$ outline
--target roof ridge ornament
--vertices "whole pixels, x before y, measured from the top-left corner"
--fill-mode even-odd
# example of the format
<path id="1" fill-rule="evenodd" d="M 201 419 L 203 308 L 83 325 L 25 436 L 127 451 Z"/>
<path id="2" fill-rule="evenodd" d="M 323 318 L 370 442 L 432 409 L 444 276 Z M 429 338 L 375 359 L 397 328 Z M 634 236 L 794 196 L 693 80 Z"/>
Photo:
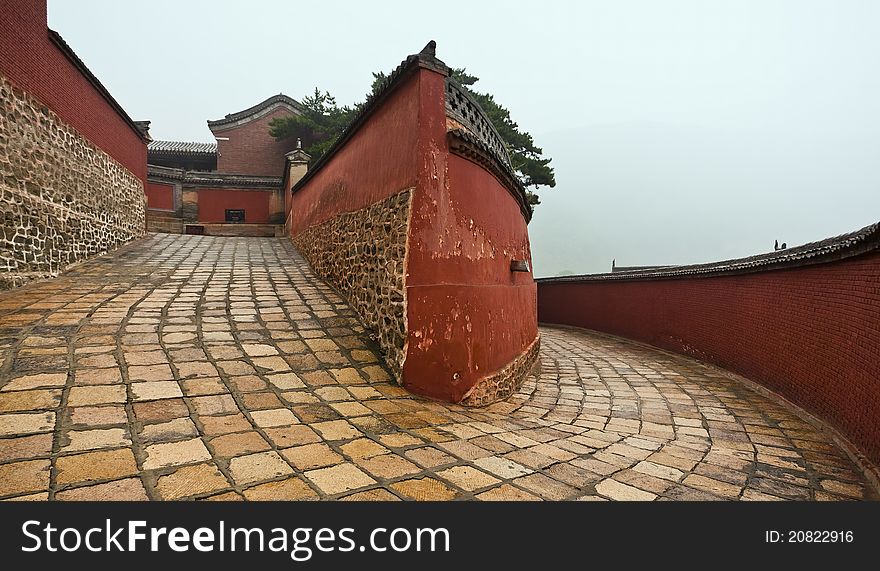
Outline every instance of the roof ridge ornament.
<path id="1" fill-rule="evenodd" d="M 424 55 L 432 57 L 436 57 L 436 41 L 431 39 L 419 53 L 419 55 Z"/>

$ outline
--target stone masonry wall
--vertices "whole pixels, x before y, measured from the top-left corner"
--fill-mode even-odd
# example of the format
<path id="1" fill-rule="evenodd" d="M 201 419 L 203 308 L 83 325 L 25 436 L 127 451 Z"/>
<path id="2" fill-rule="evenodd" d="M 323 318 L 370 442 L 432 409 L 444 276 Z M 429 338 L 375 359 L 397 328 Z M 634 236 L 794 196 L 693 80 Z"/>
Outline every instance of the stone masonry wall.
<path id="1" fill-rule="evenodd" d="M 104 152 L 96 147 L 36 99 L 14 87 L 6 78 L 0 75 L 0 289 L 21 284 L 31 279 L 55 275 L 66 267 L 89 257 L 109 251 L 132 239 L 143 236 L 145 227 L 145 198 L 143 182 Z"/>
<path id="2" fill-rule="evenodd" d="M 412 190 L 406 190 L 360 210 L 338 215 L 321 224 L 309 228 L 292 238 L 296 246 L 317 273 L 335 287 L 346 297 L 365 325 L 375 333 L 387 363 L 399 380 L 405 352 L 406 331 L 405 284 L 405 263 Z"/>

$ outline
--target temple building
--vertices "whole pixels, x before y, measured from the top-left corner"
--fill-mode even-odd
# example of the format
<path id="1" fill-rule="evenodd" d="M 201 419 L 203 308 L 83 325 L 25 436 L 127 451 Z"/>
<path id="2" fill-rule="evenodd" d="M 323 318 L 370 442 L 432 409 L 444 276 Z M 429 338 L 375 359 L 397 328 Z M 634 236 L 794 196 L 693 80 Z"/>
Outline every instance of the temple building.
<path id="1" fill-rule="evenodd" d="M 222 119 L 206 121 L 215 139 L 214 143 L 153 140 L 148 144 L 147 225 L 150 231 L 219 235 L 273 236 L 281 233 L 285 218 L 285 204 L 283 185 L 289 178 L 290 161 L 299 161 L 295 167 L 307 165 L 308 157 L 290 141 L 277 141 L 268 133 L 272 119 L 300 114 L 302 110 L 301 104 L 286 95 L 278 94 L 242 111 L 228 114 Z"/>

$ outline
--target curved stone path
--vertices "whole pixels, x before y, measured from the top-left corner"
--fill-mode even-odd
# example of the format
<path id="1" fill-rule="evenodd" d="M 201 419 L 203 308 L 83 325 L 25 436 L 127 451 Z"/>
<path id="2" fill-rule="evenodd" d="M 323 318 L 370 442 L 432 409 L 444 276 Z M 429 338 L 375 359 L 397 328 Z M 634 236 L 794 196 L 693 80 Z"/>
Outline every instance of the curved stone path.
<path id="1" fill-rule="evenodd" d="M 544 327 L 540 364 L 514 397 L 479 410 L 416 399 L 392 383 L 369 338 L 343 300 L 313 274 L 287 240 L 152 235 L 115 253 L 74 268 L 59 278 L 0 294 L 0 499 L 336 499 L 371 500 L 422 499 L 678 500 L 707 499 L 846 499 L 875 497 L 857 468 L 829 438 L 774 399 L 760 395 L 724 373 L 695 361 L 596 333 Z"/>

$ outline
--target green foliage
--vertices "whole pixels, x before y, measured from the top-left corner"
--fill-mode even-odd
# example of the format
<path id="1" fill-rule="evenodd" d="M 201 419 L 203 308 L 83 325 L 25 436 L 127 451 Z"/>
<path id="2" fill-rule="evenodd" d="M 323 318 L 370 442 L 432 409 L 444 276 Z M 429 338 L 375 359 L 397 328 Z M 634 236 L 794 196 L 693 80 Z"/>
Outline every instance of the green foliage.
<path id="1" fill-rule="evenodd" d="M 554 187 L 556 183 L 553 169 L 549 164 L 552 159 L 543 157 L 543 149 L 536 145 L 532 136 L 527 132 L 520 130 L 518 124 L 512 120 L 509 110 L 497 103 L 492 95 L 478 92 L 471 87 L 480 79 L 475 76 L 468 74 L 465 68 L 452 70 L 451 77 L 463 86 L 480 106 L 508 147 L 512 165 L 525 187 L 537 189 L 543 186 Z M 536 193 L 529 190 L 527 192 L 530 203 L 537 206 L 540 202 Z"/>
<path id="2" fill-rule="evenodd" d="M 538 147 L 529 133 L 521 130 L 516 122 L 512 120 L 509 110 L 497 103 L 492 95 L 475 91 L 472 87 L 479 79 L 462 68 L 452 70 L 451 77 L 462 85 L 481 107 L 507 145 L 513 167 L 527 191 L 529 201 L 532 206 L 540 203 L 538 195 L 530 189 L 536 190 L 543 186 L 555 187 L 554 169 L 550 165 L 551 159 L 544 157 L 542 148 Z M 333 97 L 327 92 L 322 92 L 316 88 L 314 94 L 303 98 L 302 103 L 306 110 L 301 116 L 274 119 L 270 124 L 270 134 L 278 140 L 298 137 L 302 139 L 304 149 L 315 161 L 329 149 L 364 103 L 359 103 L 352 107 L 339 107 Z M 389 77 L 383 72 L 375 72 L 369 95 L 377 94 Z"/>
<path id="3" fill-rule="evenodd" d="M 270 134 L 277 140 L 301 138 L 304 151 L 310 155 L 313 162 L 318 160 L 333 144 L 344 129 L 354 117 L 355 109 L 347 106 L 339 107 L 334 97 L 327 92 L 322 92 L 316 88 L 313 95 L 306 96 L 300 101 L 305 110 L 301 115 L 276 118 L 270 122 Z"/>

